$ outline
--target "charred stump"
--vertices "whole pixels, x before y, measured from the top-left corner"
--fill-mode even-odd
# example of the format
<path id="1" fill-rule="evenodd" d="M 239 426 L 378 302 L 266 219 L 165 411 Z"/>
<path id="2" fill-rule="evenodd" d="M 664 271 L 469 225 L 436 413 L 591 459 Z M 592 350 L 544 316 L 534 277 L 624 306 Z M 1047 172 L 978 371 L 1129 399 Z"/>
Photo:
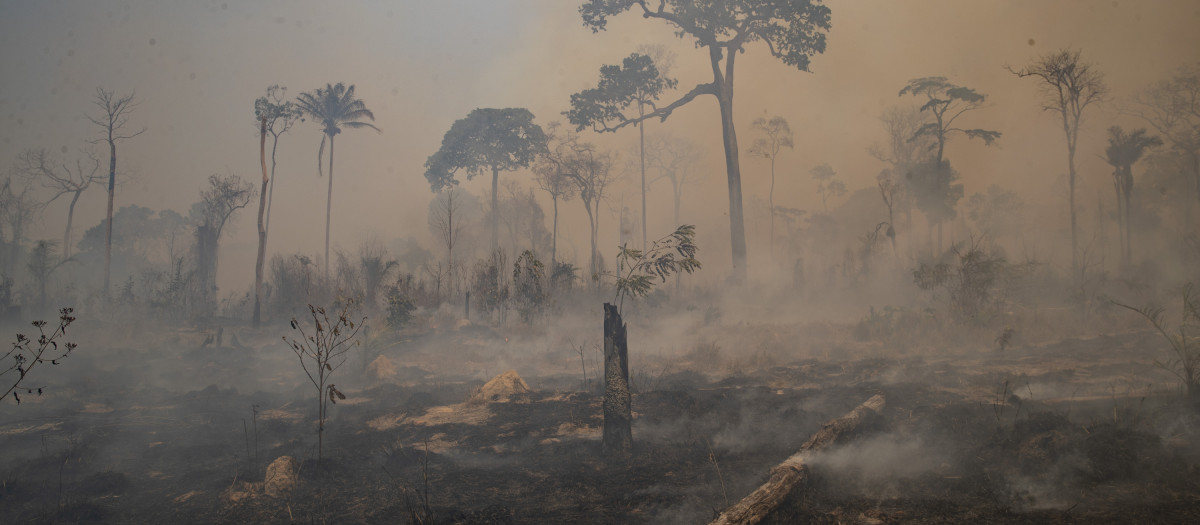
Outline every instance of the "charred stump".
<path id="1" fill-rule="evenodd" d="M 604 338 L 605 390 L 603 402 L 603 417 L 602 452 L 606 455 L 625 455 L 630 453 L 632 446 L 632 431 L 631 394 L 629 384 L 627 335 L 626 327 L 616 306 L 605 302 L 604 307 Z"/>
<path id="2" fill-rule="evenodd" d="M 772 469 L 769 480 L 753 492 L 721 513 L 710 525 L 745 524 L 755 524 L 761 522 L 772 511 L 779 506 L 796 487 L 808 477 L 807 457 L 812 453 L 826 448 L 853 433 L 862 422 L 870 416 L 881 414 L 886 401 L 882 394 L 877 394 L 844 416 L 829 421 L 801 447 L 799 451 Z"/>

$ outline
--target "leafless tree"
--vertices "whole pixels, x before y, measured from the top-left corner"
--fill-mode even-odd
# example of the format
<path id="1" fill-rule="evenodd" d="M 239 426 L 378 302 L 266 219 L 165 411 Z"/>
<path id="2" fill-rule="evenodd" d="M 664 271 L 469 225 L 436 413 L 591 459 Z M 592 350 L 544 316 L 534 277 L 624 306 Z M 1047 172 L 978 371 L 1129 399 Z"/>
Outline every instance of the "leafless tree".
<path id="1" fill-rule="evenodd" d="M 1083 61 L 1080 51 L 1064 49 L 1037 58 L 1020 70 L 1005 66 L 1007 70 L 1022 78 L 1031 77 L 1037 79 L 1043 95 L 1043 110 L 1057 114 L 1060 118 L 1067 143 L 1068 162 L 1069 208 L 1071 227 L 1072 257 L 1072 271 L 1077 280 L 1082 279 L 1078 249 L 1078 234 L 1075 199 L 1076 174 L 1075 155 L 1077 147 L 1078 133 L 1085 111 L 1088 107 L 1103 101 L 1108 93 L 1103 73 L 1095 68 L 1094 64 Z"/>
<path id="2" fill-rule="evenodd" d="M 102 129 L 103 137 L 92 141 L 93 144 L 104 142 L 108 144 L 110 153 L 109 162 L 108 193 L 106 220 L 105 257 L 103 292 L 105 296 L 109 295 L 112 245 L 112 222 L 116 181 L 116 168 L 117 164 L 116 145 L 118 141 L 134 138 L 146 131 L 145 127 L 135 131 L 126 130 L 130 113 L 138 107 L 140 102 L 136 100 L 134 92 L 121 96 L 116 95 L 113 91 L 98 88 L 93 103 L 101 111 L 97 116 L 87 115 L 88 120 Z"/>
<path id="3" fill-rule="evenodd" d="M 200 215 L 196 230 L 196 240 L 197 272 L 200 284 L 203 288 L 202 298 L 206 307 L 210 308 L 215 305 L 215 300 L 218 246 L 220 236 L 234 212 L 247 206 L 256 193 L 253 184 L 235 174 L 219 175 L 213 174 L 208 179 L 208 186 L 201 191 Z"/>
<path id="4" fill-rule="evenodd" d="M 446 271 L 449 275 L 450 287 L 457 288 L 454 277 L 455 262 L 454 249 L 458 244 L 465 223 L 463 215 L 463 191 L 456 186 L 449 186 L 439 191 L 430 205 L 428 218 L 430 229 L 438 238 L 447 251 L 447 262 Z"/>
<path id="5" fill-rule="evenodd" d="M 48 205 L 66 194 L 71 196 L 67 214 L 67 220 L 63 240 L 63 257 L 70 257 L 71 245 L 71 235 L 74 209 L 81 195 L 95 182 L 102 180 L 103 176 L 99 173 L 100 161 L 92 152 L 88 151 L 73 159 L 58 158 L 44 148 L 24 150 L 18 157 L 18 170 L 32 182 L 35 181 L 53 193 L 44 205 Z"/>

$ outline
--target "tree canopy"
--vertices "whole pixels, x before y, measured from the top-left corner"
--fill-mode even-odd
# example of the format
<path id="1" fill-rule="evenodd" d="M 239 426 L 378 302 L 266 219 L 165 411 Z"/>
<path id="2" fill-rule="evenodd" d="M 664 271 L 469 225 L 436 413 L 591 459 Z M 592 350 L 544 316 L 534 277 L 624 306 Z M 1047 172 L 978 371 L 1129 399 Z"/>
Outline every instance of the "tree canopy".
<path id="1" fill-rule="evenodd" d="M 950 83 L 947 78 L 938 76 L 913 79 L 899 92 L 899 96 L 910 95 L 917 97 L 925 97 L 926 101 L 920 108 L 921 112 L 929 112 L 935 121 L 925 123 L 914 133 L 912 140 L 927 136 L 934 139 L 938 148 L 937 160 L 941 160 L 945 141 L 953 134 L 960 133 L 972 139 L 977 138 L 982 139 L 986 145 L 991 145 L 1001 136 L 1000 132 L 975 128 L 969 129 L 954 126 L 955 121 L 965 112 L 980 108 L 986 100 L 986 95 L 976 92 L 974 89 Z"/>
<path id="2" fill-rule="evenodd" d="M 644 18 L 657 18 L 667 22 L 676 28 L 676 35 L 681 38 L 688 35 L 696 39 L 696 46 L 732 49 L 739 49 L 746 44 L 761 41 L 767 45 L 772 55 L 787 64 L 807 72 L 811 54 L 823 52 L 825 47 L 825 31 L 830 28 L 830 9 L 815 1 L 775 0 L 660 0 L 655 7 L 645 0 L 589 0 L 579 9 L 585 26 L 595 31 L 605 30 L 609 18 L 623 13 L 635 7 L 640 9 Z"/>
<path id="3" fill-rule="evenodd" d="M 440 149 L 427 159 L 425 176 L 435 192 L 449 185 L 459 184 L 454 175 L 461 170 L 466 172 L 467 180 L 486 172 L 513 170 L 529 166 L 545 148 L 546 137 L 541 127 L 533 122 L 534 115 L 526 108 L 476 108 L 466 117 L 455 122 L 444 136 Z"/>
<path id="4" fill-rule="evenodd" d="M 624 59 L 622 65 L 603 65 L 600 70 L 600 79 L 597 86 L 571 95 L 571 109 L 564 113 L 579 132 L 589 126 L 598 132 L 613 130 L 611 126 L 637 117 L 623 113 L 631 107 L 637 107 L 639 118 L 644 112 L 644 107 L 656 108 L 655 103 L 664 91 L 676 87 L 677 81 L 661 74 L 650 56 L 634 53 Z"/>

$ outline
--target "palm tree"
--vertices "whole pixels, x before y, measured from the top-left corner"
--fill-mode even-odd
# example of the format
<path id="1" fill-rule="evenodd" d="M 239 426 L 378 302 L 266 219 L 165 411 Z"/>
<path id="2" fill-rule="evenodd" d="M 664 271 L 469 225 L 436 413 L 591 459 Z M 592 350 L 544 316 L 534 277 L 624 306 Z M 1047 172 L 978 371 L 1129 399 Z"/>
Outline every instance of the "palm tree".
<path id="1" fill-rule="evenodd" d="M 1131 255 L 1130 207 L 1133 184 L 1132 167 L 1143 155 L 1146 149 L 1164 144 L 1162 139 L 1156 136 L 1149 136 L 1145 128 L 1139 128 L 1128 134 L 1120 126 L 1114 126 L 1109 129 L 1109 141 L 1106 150 L 1106 161 L 1114 167 L 1113 177 L 1118 204 L 1118 220 L 1122 243 L 1122 261 L 1125 266 L 1130 265 Z"/>
<path id="2" fill-rule="evenodd" d="M 297 98 L 297 104 L 302 112 L 323 126 L 323 137 L 318 156 L 318 168 L 320 174 L 326 140 L 328 140 L 330 153 L 329 168 L 329 186 L 327 200 L 327 210 L 324 265 L 326 278 L 329 278 L 329 261 L 330 225 L 333 181 L 334 137 L 341 132 L 341 125 L 350 128 L 369 128 L 380 131 L 375 125 L 360 120 L 365 118 L 374 121 L 374 116 L 361 100 L 354 98 L 355 85 L 347 87 L 342 83 L 334 85 L 327 84 L 326 88 L 319 88 L 310 93 L 301 93 Z"/>

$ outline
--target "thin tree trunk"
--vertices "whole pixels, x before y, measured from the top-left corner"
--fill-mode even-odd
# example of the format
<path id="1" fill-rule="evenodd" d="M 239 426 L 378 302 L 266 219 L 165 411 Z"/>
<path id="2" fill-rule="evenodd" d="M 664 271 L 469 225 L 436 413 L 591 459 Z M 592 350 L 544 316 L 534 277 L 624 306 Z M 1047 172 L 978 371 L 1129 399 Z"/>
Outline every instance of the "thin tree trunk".
<path id="1" fill-rule="evenodd" d="M 267 236 L 265 221 L 268 185 L 270 181 L 267 168 L 265 146 L 267 127 L 267 120 L 265 116 L 261 119 L 260 138 L 260 160 L 262 172 L 262 187 L 260 193 L 260 201 L 257 225 L 258 229 L 258 247 L 255 268 L 255 299 L 252 322 L 254 327 L 259 327 L 261 323 L 262 286 L 263 278 Z"/>
<path id="2" fill-rule="evenodd" d="M 324 389 L 318 386 L 318 461 L 320 462 L 323 457 L 323 437 L 325 417 L 325 412 Z"/>
<path id="3" fill-rule="evenodd" d="M 270 181 L 267 203 L 265 226 L 266 231 L 269 233 L 269 227 L 273 198 L 273 190 L 275 178 L 276 164 L 276 153 L 278 141 L 278 136 L 275 136 L 273 140 L 273 144 L 271 156 Z"/>
<path id="4" fill-rule="evenodd" d="M 1123 197 L 1125 202 L 1124 211 L 1125 235 L 1126 239 L 1125 250 L 1125 266 L 1130 266 L 1132 262 L 1132 240 L 1131 217 L 1132 172 L 1130 168 L 1126 175 L 1127 179 L 1127 183 Z"/>
<path id="5" fill-rule="evenodd" d="M 499 216 L 498 201 L 498 167 L 492 166 L 492 172 L 493 176 L 492 181 L 492 225 L 491 250 L 494 254 L 498 247 Z"/>
<path id="6" fill-rule="evenodd" d="M 771 258 L 774 259 L 775 254 L 774 250 L 775 236 L 775 217 L 773 201 L 773 191 L 775 183 L 775 157 L 774 153 L 771 157 L 771 177 L 769 193 L 769 210 L 770 218 L 769 222 L 770 226 L 770 240 L 769 245 Z"/>
<path id="7" fill-rule="evenodd" d="M 1069 207 L 1071 234 L 1072 266 L 1072 273 L 1074 282 L 1078 284 L 1081 278 L 1078 257 L 1077 226 L 1076 206 L 1075 203 L 1076 170 L 1074 157 L 1075 155 L 1075 142 L 1068 137 L 1069 142 L 1068 147 L 1068 160 L 1069 172 L 1068 176 L 1069 190 Z"/>
<path id="8" fill-rule="evenodd" d="M 112 130 L 110 124 L 108 142 L 110 146 L 110 175 L 109 177 L 106 222 L 105 253 L 103 292 L 106 301 L 109 297 L 110 289 L 111 263 L 112 243 L 112 228 L 115 188 L 116 149 L 114 140 L 112 136 Z"/>
<path id="9" fill-rule="evenodd" d="M 594 281 L 598 282 L 597 275 L 599 271 L 598 259 L 599 257 L 597 248 L 598 226 L 590 204 L 585 200 L 585 208 L 588 214 L 590 233 L 590 273 Z"/>
<path id="10" fill-rule="evenodd" d="M 602 451 L 605 456 L 626 456 L 631 452 L 632 446 L 631 423 L 632 425 L 631 398 L 629 383 L 627 336 L 626 327 L 616 305 L 604 302 L 604 331 L 605 393 L 603 401 L 603 418 Z"/>
<path id="11" fill-rule="evenodd" d="M 556 259 L 557 237 L 558 217 L 557 194 L 552 194 L 553 210 L 554 213 L 553 220 L 551 267 L 550 271 L 552 276 L 553 275 Z"/>
<path id="12" fill-rule="evenodd" d="M 68 212 L 68 216 L 64 236 L 64 258 L 69 258 L 71 254 L 70 252 L 71 244 L 71 234 L 73 219 L 73 214 L 75 206 L 82 193 L 82 189 L 74 192 L 73 197 L 69 205 Z"/>
<path id="13" fill-rule="evenodd" d="M 641 178 L 642 230 L 642 251 L 647 250 L 647 208 L 645 168 L 644 128 L 645 122 L 642 121 L 637 124 L 639 131 L 640 164 Z M 639 113 L 639 117 L 644 117 L 644 105 L 640 100 L 638 104 Z"/>
<path id="14" fill-rule="evenodd" d="M 943 221 L 938 220 L 937 225 L 937 253 L 939 256 L 943 253 Z"/>
<path id="15" fill-rule="evenodd" d="M 1126 244 L 1124 221 L 1125 221 L 1123 191 L 1124 186 L 1123 177 L 1123 173 L 1120 167 L 1116 167 L 1113 173 L 1117 207 L 1117 220 L 1119 239 L 1119 250 L 1122 266 L 1122 270 L 1126 265 L 1125 256 L 1126 252 L 1125 248 Z"/>
<path id="16" fill-rule="evenodd" d="M 327 201 L 327 213 L 325 243 L 325 277 L 327 281 L 330 276 L 330 259 L 329 255 L 330 247 L 331 215 L 333 179 L 334 153 L 334 135 L 329 135 L 330 156 L 329 161 L 329 175 Z"/>

